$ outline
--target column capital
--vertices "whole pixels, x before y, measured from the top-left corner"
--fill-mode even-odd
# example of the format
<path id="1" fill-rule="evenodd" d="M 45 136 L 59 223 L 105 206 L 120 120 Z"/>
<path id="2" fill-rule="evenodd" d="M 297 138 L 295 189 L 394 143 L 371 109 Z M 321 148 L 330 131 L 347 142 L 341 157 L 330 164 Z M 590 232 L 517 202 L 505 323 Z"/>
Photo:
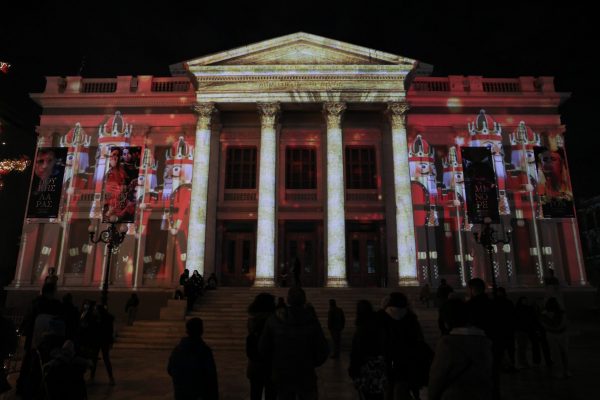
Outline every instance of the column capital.
<path id="1" fill-rule="evenodd" d="M 280 104 L 277 102 L 272 102 L 270 103 L 257 103 L 257 107 L 261 118 L 261 126 L 263 129 L 274 128 L 277 118 L 280 112 Z"/>
<path id="2" fill-rule="evenodd" d="M 340 128 L 341 124 L 341 118 L 343 113 L 346 109 L 346 103 L 342 102 L 325 102 L 323 105 L 323 110 L 325 113 L 327 121 L 327 128 L 329 129 Z"/>
<path id="3" fill-rule="evenodd" d="M 213 102 L 206 103 L 197 103 L 192 106 L 193 111 L 198 115 L 197 129 L 209 129 L 211 121 L 212 115 L 216 112 L 216 108 Z"/>
<path id="4" fill-rule="evenodd" d="M 388 103 L 387 112 L 391 122 L 393 129 L 404 128 L 405 126 L 405 116 L 410 107 L 408 103 L 405 99 L 404 101 L 392 102 Z"/>

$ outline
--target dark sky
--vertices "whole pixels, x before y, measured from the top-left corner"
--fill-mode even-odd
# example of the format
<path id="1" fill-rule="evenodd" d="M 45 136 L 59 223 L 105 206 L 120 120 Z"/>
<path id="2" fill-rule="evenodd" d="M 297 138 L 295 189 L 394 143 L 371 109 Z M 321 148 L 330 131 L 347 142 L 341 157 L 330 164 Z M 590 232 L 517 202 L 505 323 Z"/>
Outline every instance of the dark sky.
<path id="1" fill-rule="evenodd" d="M 61 1 L 59 6 L 45 2 L 3 2 L 1 6 L 0 60 L 10 62 L 13 66 L 8 75 L 0 74 L 0 114 L 23 126 L 40 112 L 25 101 L 27 92 L 43 91 L 45 75 L 77 75 L 84 56 L 83 76 L 96 77 L 123 75 L 169 75 L 168 66 L 173 63 L 298 31 L 303 31 L 420 60 L 434 65 L 434 75 L 460 74 L 493 77 L 515 77 L 520 75 L 555 76 L 557 90 L 571 93 L 571 99 L 560 109 L 567 128 L 567 144 L 574 188 L 577 198 L 600 194 L 600 186 L 594 184 L 595 162 L 600 142 L 595 114 L 599 105 L 600 76 L 593 63 L 599 23 L 587 4 L 579 6 L 574 0 L 554 6 L 539 1 L 502 2 L 390 1 L 334 2 L 284 1 L 270 2 L 246 1 L 239 4 L 231 2 L 203 1 L 188 2 L 162 1 L 135 2 L 123 0 L 117 3 L 94 1 L 95 7 L 84 6 L 87 1 Z M 22 144 L 16 139 L 8 145 L 14 150 Z M 483 4 L 498 3 L 497 7 Z"/>

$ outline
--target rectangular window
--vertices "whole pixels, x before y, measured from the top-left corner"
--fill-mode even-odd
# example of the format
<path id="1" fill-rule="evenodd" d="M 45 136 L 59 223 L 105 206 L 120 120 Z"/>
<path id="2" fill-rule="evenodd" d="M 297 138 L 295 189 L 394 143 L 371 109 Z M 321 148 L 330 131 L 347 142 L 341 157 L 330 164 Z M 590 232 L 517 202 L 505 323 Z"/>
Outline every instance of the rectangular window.
<path id="1" fill-rule="evenodd" d="M 286 150 L 286 189 L 316 189 L 316 149 L 309 147 L 288 147 Z"/>
<path id="2" fill-rule="evenodd" d="M 225 188 L 228 189 L 256 189 L 256 167 L 257 149 L 254 147 L 228 147 L 226 157 L 226 173 Z"/>
<path id="3" fill-rule="evenodd" d="M 377 189 L 377 173 L 375 148 L 371 146 L 367 147 L 351 146 L 347 146 L 345 151 L 346 175 L 346 188 L 351 189 Z"/>

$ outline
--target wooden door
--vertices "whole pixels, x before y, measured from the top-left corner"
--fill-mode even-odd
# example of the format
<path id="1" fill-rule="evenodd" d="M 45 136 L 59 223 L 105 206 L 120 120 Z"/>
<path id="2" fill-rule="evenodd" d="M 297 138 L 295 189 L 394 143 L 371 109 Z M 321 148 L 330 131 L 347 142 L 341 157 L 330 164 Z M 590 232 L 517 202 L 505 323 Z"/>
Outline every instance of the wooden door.
<path id="1" fill-rule="evenodd" d="M 288 275 L 287 284 L 290 285 L 294 283 L 294 278 L 293 267 L 298 259 L 300 269 L 300 276 L 301 286 L 316 286 L 317 282 L 317 275 L 318 273 L 316 253 L 317 255 L 317 238 L 315 233 L 309 233 L 304 232 L 300 233 L 286 233 L 285 253 Z"/>
<path id="2" fill-rule="evenodd" d="M 231 286 L 249 286 L 253 284 L 255 276 L 255 246 L 255 234 L 247 232 L 242 233 L 238 232 L 228 232 L 224 234 L 223 246 L 222 269 L 221 268 L 223 284 Z"/>
<path id="3" fill-rule="evenodd" d="M 378 286 L 380 281 L 380 275 L 382 272 L 379 237 L 376 232 L 350 232 L 348 236 L 347 253 L 347 273 L 349 284 L 354 287 Z"/>

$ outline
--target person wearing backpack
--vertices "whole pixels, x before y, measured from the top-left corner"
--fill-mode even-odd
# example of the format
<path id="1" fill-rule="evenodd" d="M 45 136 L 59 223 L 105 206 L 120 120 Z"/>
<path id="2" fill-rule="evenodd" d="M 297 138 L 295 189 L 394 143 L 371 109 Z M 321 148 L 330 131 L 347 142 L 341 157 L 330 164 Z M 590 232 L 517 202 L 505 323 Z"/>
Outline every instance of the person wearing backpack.
<path id="1" fill-rule="evenodd" d="M 492 373 L 492 343 L 483 330 L 469 323 L 469 311 L 467 305 L 460 299 L 450 299 L 446 305 L 447 310 L 445 323 L 450 327 L 450 333 L 441 337 L 438 343 L 429 376 L 428 393 L 428 400 L 491 399 L 493 394 Z"/>
<path id="2" fill-rule="evenodd" d="M 350 354 L 350 364 L 348 370 L 349 375 L 353 382 L 359 394 L 361 400 L 383 400 L 384 395 L 387 384 L 386 367 L 384 353 L 384 332 L 378 320 L 370 302 L 366 300 L 359 300 L 357 304 L 355 325 L 356 329 L 352 341 L 352 346 Z"/>
<path id="3" fill-rule="evenodd" d="M 318 396 L 316 368 L 325 362 L 329 353 L 329 347 L 321 326 L 318 320 L 306 307 L 306 296 L 304 290 L 297 286 L 289 289 L 287 297 L 287 307 L 277 309 L 274 315 L 269 317 L 259 340 L 259 353 L 263 359 L 270 360 L 272 367 L 272 379 L 277 391 L 277 400 L 294 400 L 298 397 L 304 400 L 316 400 Z"/>
<path id="4" fill-rule="evenodd" d="M 421 327 L 416 314 L 409 309 L 407 296 L 400 292 L 390 293 L 389 299 L 384 309 L 379 312 L 380 319 L 384 330 L 385 337 L 384 341 L 388 384 L 386 391 L 386 399 L 401 400 L 419 398 L 419 389 L 427 384 L 429 369 L 433 355 L 432 351 L 425 342 Z"/>

